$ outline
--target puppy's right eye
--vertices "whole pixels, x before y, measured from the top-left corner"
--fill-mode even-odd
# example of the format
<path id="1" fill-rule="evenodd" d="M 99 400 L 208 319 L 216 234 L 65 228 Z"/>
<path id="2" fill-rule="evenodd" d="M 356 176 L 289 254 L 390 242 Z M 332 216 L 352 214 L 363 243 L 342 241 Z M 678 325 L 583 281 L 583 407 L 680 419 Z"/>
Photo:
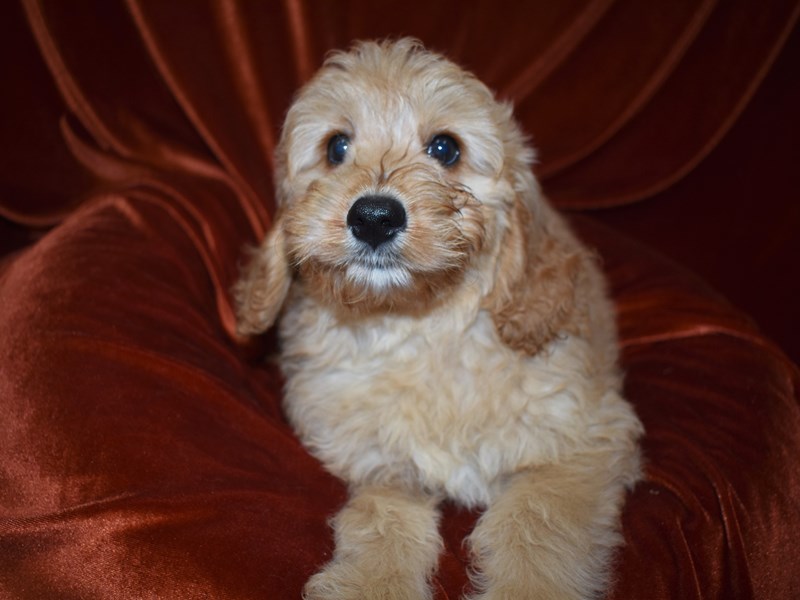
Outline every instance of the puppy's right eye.
<path id="1" fill-rule="evenodd" d="M 349 137 L 343 134 L 336 134 L 329 139 L 327 147 L 327 158 L 329 163 L 333 165 L 340 165 L 344 160 L 350 144 L 350 140 Z"/>

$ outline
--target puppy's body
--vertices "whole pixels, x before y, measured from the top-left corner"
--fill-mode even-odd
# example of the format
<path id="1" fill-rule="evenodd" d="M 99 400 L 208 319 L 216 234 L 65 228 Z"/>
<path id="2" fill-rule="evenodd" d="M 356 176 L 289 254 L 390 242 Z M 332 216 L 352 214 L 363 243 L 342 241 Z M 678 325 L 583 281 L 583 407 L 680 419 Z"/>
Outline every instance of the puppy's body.
<path id="1" fill-rule="evenodd" d="M 606 589 L 609 555 L 619 540 L 617 523 L 625 489 L 639 477 L 636 441 L 642 427 L 620 393 L 613 314 L 595 261 L 541 197 L 530 171 L 531 156 L 507 106 L 496 103 L 483 85 L 447 61 L 405 40 L 392 44 L 361 44 L 351 53 L 334 55 L 298 98 L 289 113 L 278 156 L 281 204 L 278 220 L 237 290 L 242 331 L 255 333 L 271 325 L 281 307 L 282 366 L 287 379 L 285 406 L 291 423 L 308 448 L 351 487 L 352 498 L 335 520 L 336 556 L 306 587 L 307 598 L 426 598 L 441 543 L 437 530 L 437 503 L 446 496 L 465 506 L 487 508 L 470 539 L 478 570 L 474 582 L 484 598 L 589 597 Z M 377 210 L 385 216 L 366 236 L 364 220 Z"/>
<path id="2" fill-rule="evenodd" d="M 485 284 L 477 280 L 444 305 L 423 316 L 379 315 L 342 322 L 336 310 L 321 306 L 301 292 L 288 305 L 282 321 L 283 368 L 287 378 L 286 407 L 290 420 L 304 442 L 334 474 L 351 483 L 401 484 L 448 496 L 468 506 L 486 506 L 503 481 L 503 475 L 539 464 L 558 461 L 576 452 L 590 450 L 595 442 L 589 427 L 605 419 L 612 425 L 619 399 L 609 365 L 616 351 L 607 340 L 556 339 L 544 351 L 532 356 L 523 355 L 502 343 L 490 315 L 479 308 Z"/>

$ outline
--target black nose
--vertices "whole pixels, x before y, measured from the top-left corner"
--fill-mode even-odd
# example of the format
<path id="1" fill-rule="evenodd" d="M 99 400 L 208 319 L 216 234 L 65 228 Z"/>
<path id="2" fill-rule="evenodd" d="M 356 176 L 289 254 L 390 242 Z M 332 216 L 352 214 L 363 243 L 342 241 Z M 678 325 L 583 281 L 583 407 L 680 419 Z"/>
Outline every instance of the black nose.
<path id="1" fill-rule="evenodd" d="M 374 249 L 391 239 L 406 227 L 406 213 L 401 202 L 389 196 L 369 195 L 358 198 L 351 207 L 347 216 L 347 223 L 356 238 L 367 243 Z"/>

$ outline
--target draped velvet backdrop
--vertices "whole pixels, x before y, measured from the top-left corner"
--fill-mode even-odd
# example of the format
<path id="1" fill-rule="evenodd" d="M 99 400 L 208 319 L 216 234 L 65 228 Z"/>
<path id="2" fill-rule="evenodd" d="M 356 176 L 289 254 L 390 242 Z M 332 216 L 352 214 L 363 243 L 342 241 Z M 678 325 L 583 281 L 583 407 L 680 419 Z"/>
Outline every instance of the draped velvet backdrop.
<path id="1" fill-rule="evenodd" d="M 601 253 L 618 308 L 628 395 L 646 426 L 647 479 L 631 496 L 624 517 L 625 544 L 616 566 L 615 598 L 791 598 L 800 596 L 800 559 L 792 549 L 800 521 L 800 417 L 797 367 L 770 338 L 800 357 L 793 298 L 798 297 L 797 121 L 798 1 L 715 1 L 562 0 L 558 2 L 275 1 L 28 0 L 0 6 L 0 58 L 4 83 L 0 106 L 0 596 L 12 598 L 296 598 L 305 579 L 330 556 L 332 542 L 326 520 L 344 500 L 345 489 L 304 452 L 280 414 L 280 373 L 260 358 L 273 348 L 270 338 L 247 343 L 235 339 L 229 293 L 245 245 L 262 237 L 273 214 L 272 154 L 283 115 L 296 88 L 311 75 L 327 51 L 359 38 L 413 35 L 468 67 L 517 107 L 517 115 L 541 152 L 537 172 L 553 202 L 570 211 L 579 234 Z M 463 540 L 476 515 L 445 507 L 445 548 L 435 582 L 438 598 L 457 598 L 467 585 Z M 736 309 L 702 278 L 735 300 Z M 700 278 L 663 255 L 696 269 Z"/>

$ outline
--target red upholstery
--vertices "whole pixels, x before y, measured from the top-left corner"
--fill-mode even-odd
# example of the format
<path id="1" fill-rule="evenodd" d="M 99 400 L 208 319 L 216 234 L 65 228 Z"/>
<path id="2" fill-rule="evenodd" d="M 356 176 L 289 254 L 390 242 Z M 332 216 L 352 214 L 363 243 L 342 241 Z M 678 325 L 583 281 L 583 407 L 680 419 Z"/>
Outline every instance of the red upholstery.
<path id="1" fill-rule="evenodd" d="M 774 272 L 780 286 L 792 266 L 799 214 L 775 197 L 757 201 L 736 191 L 757 187 L 725 162 L 763 120 L 752 107 L 776 107 L 796 120 L 788 66 L 797 54 L 797 2 L 669 2 L 578 0 L 498 7 L 498 3 L 342 2 L 38 2 L 0 8 L 0 53 L 9 84 L 0 95 L 0 515 L 0 597 L 20 598 L 297 598 L 303 582 L 330 556 L 332 541 L 326 521 L 346 497 L 344 487 L 303 450 L 280 414 L 280 373 L 260 358 L 272 348 L 271 340 L 235 341 L 229 294 L 243 246 L 263 235 L 272 214 L 271 154 L 283 114 L 296 87 L 312 72 L 326 50 L 359 38 L 412 34 L 466 65 L 519 107 L 518 115 L 541 149 L 540 175 L 551 198 L 570 209 L 580 235 L 601 252 L 619 310 L 627 393 L 646 426 L 647 479 L 631 494 L 624 516 L 625 545 L 617 562 L 614 598 L 794 598 L 800 593 L 800 559 L 792 548 L 800 522 L 800 415 L 797 366 L 746 317 L 699 278 L 632 237 L 649 240 L 680 259 L 703 253 L 702 232 L 719 257 L 740 241 L 719 230 L 726 210 L 742 215 L 769 207 L 746 242 L 751 253 L 773 256 L 788 270 Z M 443 523 L 446 546 L 435 583 L 439 598 L 457 598 L 467 584 L 462 539 L 476 516 L 447 506 Z M 762 288 L 759 307 L 765 315 L 782 294 Z M 789 152 L 788 122 L 780 123 L 771 138 Z M 721 258 L 696 262 L 714 283 L 713 267 L 725 263 Z M 764 275 L 742 269 L 741 276 L 765 283 Z M 772 180 L 767 189 L 795 197 Z"/>

